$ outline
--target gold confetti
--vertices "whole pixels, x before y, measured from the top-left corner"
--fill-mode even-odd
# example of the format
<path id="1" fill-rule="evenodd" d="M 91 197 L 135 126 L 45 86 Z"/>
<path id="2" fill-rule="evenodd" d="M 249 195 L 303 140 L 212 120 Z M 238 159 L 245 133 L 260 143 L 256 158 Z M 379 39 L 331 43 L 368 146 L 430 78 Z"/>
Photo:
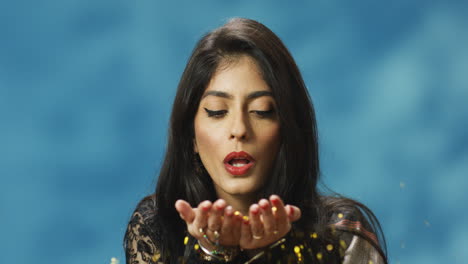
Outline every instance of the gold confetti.
<path id="1" fill-rule="evenodd" d="M 320 252 L 316 254 L 317 259 L 320 260 L 323 258 L 322 252 L 321 254 Z"/>
<path id="2" fill-rule="evenodd" d="M 370 264 L 374 264 L 372 260 L 369 260 L 368 264 L 369 263 Z"/>
<path id="3" fill-rule="evenodd" d="M 301 247 L 299 248 L 304 249 L 304 246 L 302 245 L 299 246 Z"/>
<path id="4" fill-rule="evenodd" d="M 326 248 L 328 251 L 332 251 L 333 249 L 333 245 L 332 244 L 328 244 L 326 247 Z"/>
<path id="5" fill-rule="evenodd" d="M 316 239 L 318 237 L 317 232 L 316 234 L 315 232 L 311 234 L 310 237 Z"/>
<path id="6" fill-rule="evenodd" d="M 285 250 L 283 249 L 285 249 L 285 245 L 283 243 L 281 246 L 281 249 Z"/>
<path id="7" fill-rule="evenodd" d="M 272 211 L 274 214 L 277 210 L 277 208 L 276 207 L 272 207 Z"/>
<path id="8" fill-rule="evenodd" d="M 426 227 L 430 227 L 431 225 L 429 221 L 425 220 L 424 219 L 424 223 Z"/>
<path id="9" fill-rule="evenodd" d="M 347 245 L 345 241 L 344 240 L 340 240 L 339 242 L 341 247 L 344 249 L 347 248 Z"/>
<path id="10" fill-rule="evenodd" d="M 155 253 L 152 257 L 152 261 L 154 262 L 157 262 L 159 260 L 160 256 L 160 255 L 158 252 L 156 255 Z"/>
<path id="11" fill-rule="evenodd" d="M 184 245 L 187 245 L 189 238 L 187 235 L 184 239 Z"/>
<path id="12" fill-rule="evenodd" d="M 338 215 L 338 219 L 339 217 L 340 219 L 344 217 L 345 216 L 341 213 L 339 213 Z"/>
<path id="13" fill-rule="evenodd" d="M 110 264 L 119 264 L 119 260 L 117 258 L 113 257 L 112 256 Z"/>
<path id="14" fill-rule="evenodd" d="M 237 216 L 241 214 L 240 213 L 239 211 L 235 211 L 234 214 L 235 215 Z"/>
<path id="15" fill-rule="evenodd" d="M 249 217 L 247 216 L 243 216 L 243 220 L 246 221 L 250 220 L 249 219 Z"/>
<path id="16" fill-rule="evenodd" d="M 195 250 L 198 250 L 199 249 L 199 245 L 197 244 L 195 244 L 194 247 Z"/>
<path id="17" fill-rule="evenodd" d="M 294 248 L 294 252 L 297 254 L 300 253 L 300 247 L 299 246 L 295 246 Z"/>

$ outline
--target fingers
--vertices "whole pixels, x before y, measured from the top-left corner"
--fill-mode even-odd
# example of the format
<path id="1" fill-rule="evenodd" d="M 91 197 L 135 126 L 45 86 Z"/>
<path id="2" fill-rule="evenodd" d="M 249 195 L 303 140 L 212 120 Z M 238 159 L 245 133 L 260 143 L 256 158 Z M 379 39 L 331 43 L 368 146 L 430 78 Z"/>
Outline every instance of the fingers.
<path id="1" fill-rule="evenodd" d="M 225 201 L 221 199 L 218 199 L 213 205 L 209 213 L 208 220 L 207 219 L 208 230 L 206 230 L 208 237 L 213 241 L 218 242 L 222 225 L 222 219 L 226 205 Z"/>
<path id="2" fill-rule="evenodd" d="M 279 197 L 278 195 L 272 195 L 271 197 L 270 195 L 270 200 L 273 205 L 272 209 L 274 220 L 276 223 L 274 233 L 278 233 L 279 229 L 284 229 L 285 227 L 290 230 L 290 225 L 288 217 L 284 208 L 284 206 L 283 202 Z"/>
<path id="3" fill-rule="evenodd" d="M 285 205 L 278 195 L 271 195 L 268 200 L 266 199 L 262 199 L 256 204 L 251 205 L 249 209 L 249 222 L 245 221 L 241 228 L 241 237 L 239 241 L 240 248 L 248 249 L 252 249 L 264 247 L 273 243 L 288 233 L 292 228 L 291 223 L 298 220 L 301 216 L 301 212 L 298 207 L 290 205 Z"/>
<path id="4" fill-rule="evenodd" d="M 238 245 L 241 234 L 240 229 L 241 231 L 242 217 L 239 212 L 235 212 L 232 206 L 227 206 L 224 211 L 223 221 L 220 233 L 221 233 L 221 239 L 220 243 L 227 246 L 231 246 Z"/>
<path id="5" fill-rule="evenodd" d="M 249 219 L 248 217 L 244 217 L 242 221 L 241 228 L 241 235 L 239 243 L 241 245 L 248 245 L 252 244 L 252 237 L 251 228 L 249 224 Z M 243 247 L 246 249 L 251 249 L 247 246 Z"/>
<path id="6" fill-rule="evenodd" d="M 290 231 L 292 222 L 297 221 L 301 216 L 301 211 L 298 207 L 291 205 L 285 205 L 278 195 L 273 195 L 266 199 L 262 199 L 256 204 L 251 205 L 248 211 L 248 215 L 243 218 L 242 214 L 234 210 L 233 206 L 228 206 L 224 200 L 220 199 L 212 203 L 208 201 L 201 202 L 197 208 L 192 208 L 188 202 L 179 199 L 174 205 L 181 217 L 187 224 L 187 228 L 190 234 L 201 242 L 204 246 L 213 247 L 217 244 L 227 246 L 240 246 L 246 249 L 260 248 L 269 245 L 285 235 Z"/>
<path id="7" fill-rule="evenodd" d="M 285 207 L 288 218 L 290 222 L 294 222 L 301 218 L 301 211 L 298 207 L 291 205 L 286 205 Z"/>
<path id="8" fill-rule="evenodd" d="M 264 233 L 267 234 L 274 233 L 276 230 L 276 221 L 273 215 L 272 208 L 268 200 L 264 199 L 261 199 L 258 203 L 261 209 L 262 221 L 263 221 Z"/>
<path id="9" fill-rule="evenodd" d="M 207 226 L 208 218 L 208 214 L 213 204 L 209 201 L 205 201 L 200 203 L 195 211 L 195 218 L 193 222 L 193 228 L 196 230 L 194 231 L 199 233 L 198 237 L 202 236 L 205 231 L 205 227 Z"/>
<path id="10" fill-rule="evenodd" d="M 179 214 L 182 219 L 188 223 L 186 224 L 191 224 L 193 221 L 195 217 L 195 213 L 193 209 L 188 202 L 187 202 L 183 200 L 177 200 L 175 204 L 175 207 Z"/>
<path id="11" fill-rule="evenodd" d="M 255 204 L 254 204 L 250 206 L 249 212 L 250 222 L 250 226 L 253 240 L 254 239 L 258 239 L 256 240 L 262 239 L 264 231 L 263 230 L 263 224 L 260 218 L 260 209 L 259 205 Z"/>

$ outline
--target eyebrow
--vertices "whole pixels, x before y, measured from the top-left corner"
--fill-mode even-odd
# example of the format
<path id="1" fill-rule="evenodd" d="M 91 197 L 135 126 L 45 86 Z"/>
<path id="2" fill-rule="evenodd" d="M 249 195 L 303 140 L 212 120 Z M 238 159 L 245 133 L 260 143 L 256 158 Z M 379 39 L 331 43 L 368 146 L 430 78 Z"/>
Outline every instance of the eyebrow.
<path id="1" fill-rule="evenodd" d="M 230 99 L 233 99 L 233 96 L 230 94 L 225 92 L 213 90 L 212 90 L 205 92 L 204 95 L 203 94 L 202 99 L 208 96 L 213 96 Z M 273 93 L 269 91 L 256 91 L 249 94 L 248 93 L 247 99 L 251 100 L 260 97 L 265 96 L 269 96 L 273 97 Z"/>

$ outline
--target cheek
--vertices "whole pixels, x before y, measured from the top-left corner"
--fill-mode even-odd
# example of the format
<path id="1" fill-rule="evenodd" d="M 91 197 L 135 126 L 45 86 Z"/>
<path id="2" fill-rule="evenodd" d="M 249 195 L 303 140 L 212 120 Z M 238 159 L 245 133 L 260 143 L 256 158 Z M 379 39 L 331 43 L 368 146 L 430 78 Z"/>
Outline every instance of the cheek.
<path id="1" fill-rule="evenodd" d="M 220 143 L 218 138 L 215 136 L 217 134 L 212 132 L 214 131 L 207 126 L 200 125 L 195 127 L 195 141 L 197 148 L 197 150 L 201 156 L 205 156 L 208 154 L 213 152 Z"/>
<path id="2" fill-rule="evenodd" d="M 267 128 L 269 129 L 263 129 L 263 131 L 259 134 L 261 135 L 259 139 L 261 141 L 265 148 L 272 150 L 276 150 L 277 146 L 279 146 L 280 138 L 280 132 L 279 125 L 273 125 L 269 127 Z"/>

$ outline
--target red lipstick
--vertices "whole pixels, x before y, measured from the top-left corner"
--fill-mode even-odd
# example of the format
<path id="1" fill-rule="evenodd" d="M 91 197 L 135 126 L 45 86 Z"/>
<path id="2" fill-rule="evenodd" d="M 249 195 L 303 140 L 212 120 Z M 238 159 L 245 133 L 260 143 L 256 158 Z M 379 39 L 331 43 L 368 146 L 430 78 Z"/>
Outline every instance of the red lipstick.
<path id="1" fill-rule="evenodd" d="M 241 151 L 239 152 L 232 152 L 227 155 L 224 160 L 225 169 L 231 174 L 237 176 L 246 174 L 251 167 L 255 164 L 255 159 L 252 158 L 247 152 Z"/>

